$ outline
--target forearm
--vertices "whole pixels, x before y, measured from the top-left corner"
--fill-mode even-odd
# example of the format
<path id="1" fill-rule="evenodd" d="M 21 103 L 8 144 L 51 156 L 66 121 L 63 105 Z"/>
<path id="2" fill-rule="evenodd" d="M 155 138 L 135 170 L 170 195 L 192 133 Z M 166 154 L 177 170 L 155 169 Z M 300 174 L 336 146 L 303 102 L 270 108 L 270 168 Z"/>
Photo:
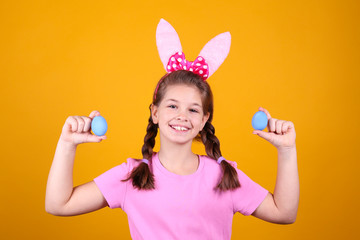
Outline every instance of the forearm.
<path id="1" fill-rule="evenodd" d="M 76 145 L 65 142 L 60 138 L 58 142 L 52 165 L 50 171 L 48 178 L 46 193 L 45 207 L 48 212 L 52 212 L 57 211 L 67 203 L 71 196 L 73 191 L 73 167 L 76 150 Z"/>
<path id="2" fill-rule="evenodd" d="M 279 212 L 283 217 L 291 222 L 295 221 L 299 202 L 299 180 L 297 162 L 297 158 L 296 147 L 285 149 L 278 149 L 278 166 L 276 183 L 274 191 L 274 200 Z"/>

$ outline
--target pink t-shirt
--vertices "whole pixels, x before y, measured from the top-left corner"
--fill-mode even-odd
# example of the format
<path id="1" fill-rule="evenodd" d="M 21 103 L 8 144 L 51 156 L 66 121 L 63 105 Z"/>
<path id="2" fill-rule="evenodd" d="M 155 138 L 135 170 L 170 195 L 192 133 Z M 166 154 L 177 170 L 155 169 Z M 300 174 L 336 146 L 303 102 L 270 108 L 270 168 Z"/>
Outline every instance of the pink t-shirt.
<path id="1" fill-rule="evenodd" d="M 98 177 L 94 180 L 105 198 L 110 208 L 121 208 L 127 213 L 131 236 L 133 240 L 148 239 L 160 240 L 179 239 L 218 239 L 230 239 L 231 235 L 233 215 L 237 212 L 247 215 L 251 215 L 264 199 L 268 191 L 253 181 L 236 167 L 236 162 L 227 161 L 237 169 L 237 171 L 241 187 L 233 191 L 228 191 L 221 193 L 213 190 L 219 181 L 222 174 L 220 165 L 214 160 L 206 156 L 199 156 L 199 166 L 196 172 L 190 175 L 177 175 L 167 170 L 160 162 L 156 153 L 148 165 L 155 176 L 155 190 L 138 190 L 133 188 L 131 181 L 124 182 L 120 181 L 126 178 L 129 172 L 142 162 L 130 158 L 124 163 L 111 169 Z"/>

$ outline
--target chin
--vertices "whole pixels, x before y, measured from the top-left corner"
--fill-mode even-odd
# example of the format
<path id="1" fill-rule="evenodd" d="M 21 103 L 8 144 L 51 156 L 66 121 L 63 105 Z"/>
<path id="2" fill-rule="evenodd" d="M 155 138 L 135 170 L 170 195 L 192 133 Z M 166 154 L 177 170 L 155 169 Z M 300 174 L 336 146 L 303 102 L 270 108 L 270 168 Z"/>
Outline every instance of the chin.
<path id="1" fill-rule="evenodd" d="M 193 139 L 185 139 L 187 140 L 183 139 L 185 140 L 180 139 L 176 138 L 178 139 L 169 139 L 170 142 L 171 140 L 171 142 L 176 144 L 183 145 L 187 144 L 191 142 L 192 144 Z"/>
<path id="2" fill-rule="evenodd" d="M 172 136 L 166 137 L 164 136 L 160 139 L 162 139 L 169 142 L 176 144 L 183 145 L 190 143 L 192 143 L 194 139 L 197 136 L 191 137 L 184 137 L 176 136 Z"/>

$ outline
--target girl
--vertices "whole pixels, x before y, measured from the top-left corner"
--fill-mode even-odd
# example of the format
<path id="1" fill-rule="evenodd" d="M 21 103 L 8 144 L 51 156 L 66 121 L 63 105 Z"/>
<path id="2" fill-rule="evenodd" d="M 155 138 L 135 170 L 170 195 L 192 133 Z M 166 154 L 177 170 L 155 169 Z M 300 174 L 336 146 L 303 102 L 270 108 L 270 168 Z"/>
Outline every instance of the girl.
<path id="1" fill-rule="evenodd" d="M 278 171 L 274 194 L 270 193 L 245 175 L 241 170 L 237 169 L 236 163 L 224 159 L 221 154 L 219 141 L 215 134 L 215 129 L 211 123 L 213 118 L 213 99 L 210 87 L 205 80 L 217 69 L 206 51 L 192 63 L 187 61 L 181 51 L 177 51 L 167 59 L 166 69 L 170 71 L 158 82 L 150 108 L 151 112 L 142 150 L 143 159 L 139 160 L 130 158 L 124 163 L 114 168 L 85 184 L 73 188 L 72 177 L 73 163 L 77 145 L 88 142 L 100 142 L 107 138 L 95 136 L 90 133 L 91 119 L 101 114 L 94 110 L 89 117 L 73 116 L 66 120 L 59 140 L 47 183 L 46 200 L 46 211 L 54 215 L 67 216 L 82 214 L 100 209 L 107 206 L 111 208 L 121 208 L 127 213 L 132 239 L 231 239 L 232 218 L 236 211 L 246 215 L 251 215 L 269 222 L 286 224 L 295 222 L 299 196 L 299 189 L 295 140 L 295 131 L 293 123 L 272 118 L 266 109 L 258 108 L 268 114 L 268 132 L 254 131 L 253 133 L 267 140 L 278 149 Z M 194 138 L 204 142 L 207 156 L 199 156 L 192 152 L 191 147 Z M 160 149 L 158 153 L 153 152 L 157 132 L 160 136 Z M 219 45 L 218 39 L 210 44 L 210 49 Z M 164 24 L 169 27 L 168 23 L 162 20 L 159 25 Z"/>

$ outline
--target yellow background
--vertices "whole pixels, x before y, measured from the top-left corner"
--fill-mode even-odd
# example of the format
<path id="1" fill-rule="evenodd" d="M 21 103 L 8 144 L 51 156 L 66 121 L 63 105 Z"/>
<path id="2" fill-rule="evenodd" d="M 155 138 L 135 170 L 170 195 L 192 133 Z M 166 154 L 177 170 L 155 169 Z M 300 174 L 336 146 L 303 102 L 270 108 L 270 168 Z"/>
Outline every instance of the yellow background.
<path id="1" fill-rule="evenodd" d="M 141 157 L 141 147 L 149 114 L 148 108 L 155 85 L 164 72 L 156 49 L 155 34 L 157 24 L 162 17 L 170 22 L 178 32 L 187 58 L 193 60 L 207 41 L 221 32 L 230 31 L 233 37 L 230 54 L 218 71 L 208 80 L 215 95 L 215 111 L 214 122 L 224 157 L 237 162 L 240 168 L 255 181 L 272 191 L 275 185 L 276 171 L 276 149 L 264 140 L 252 134 L 251 119 L 259 106 L 267 108 L 273 117 L 294 121 L 296 129 L 301 192 L 297 222 L 292 225 L 276 225 L 238 214 L 234 215 L 232 239 L 350 239 L 358 239 L 359 211 L 359 79 L 360 56 L 359 51 L 359 1 L 307 1 L 1 1 L 0 6 L 0 19 L 1 139 L 1 210 L 0 239 L 130 239 L 126 214 L 121 210 L 106 209 L 77 217 L 55 217 L 44 212 L 44 201 L 46 180 L 62 125 L 68 115 L 87 115 L 94 109 L 99 110 L 108 122 L 108 139 L 100 144 L 81 145 L 78 150 L 74 172 L 74 183 L 80 184 L 88 181 L 114 166 L 124 162 L 127 157 Z M 193 146 L 198 153 L 204 153 L 201 143 Z"/>

